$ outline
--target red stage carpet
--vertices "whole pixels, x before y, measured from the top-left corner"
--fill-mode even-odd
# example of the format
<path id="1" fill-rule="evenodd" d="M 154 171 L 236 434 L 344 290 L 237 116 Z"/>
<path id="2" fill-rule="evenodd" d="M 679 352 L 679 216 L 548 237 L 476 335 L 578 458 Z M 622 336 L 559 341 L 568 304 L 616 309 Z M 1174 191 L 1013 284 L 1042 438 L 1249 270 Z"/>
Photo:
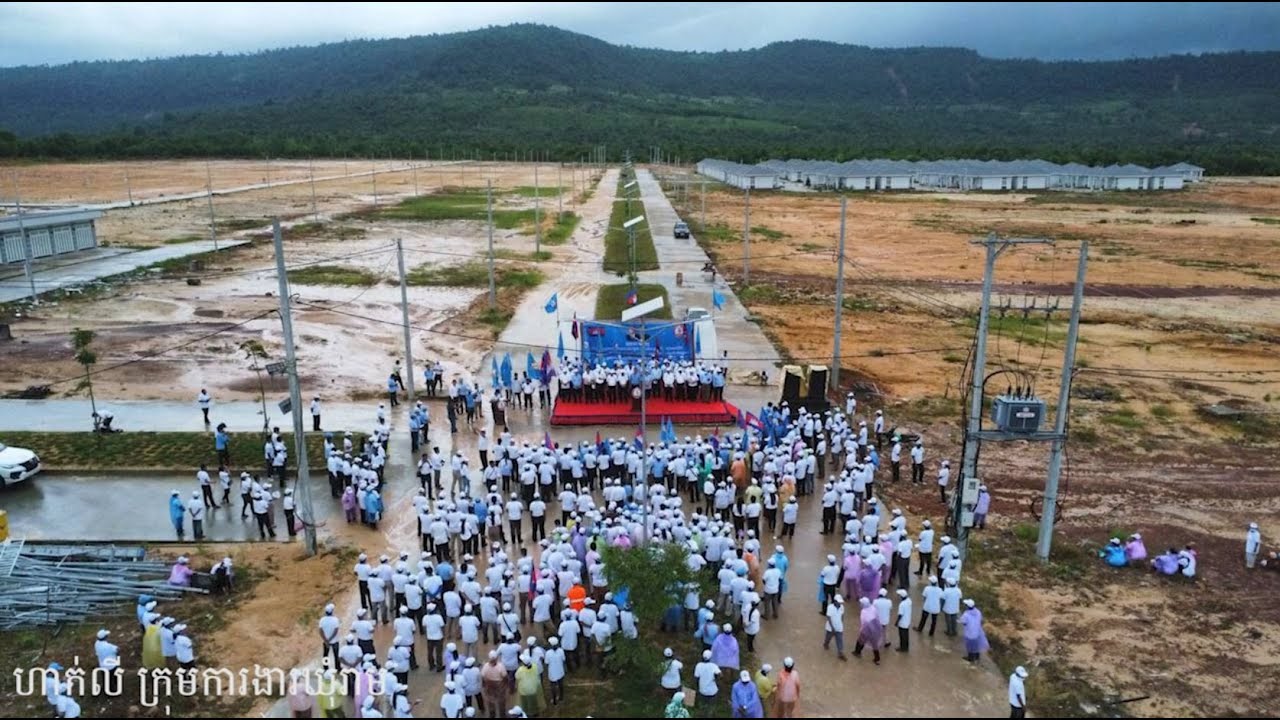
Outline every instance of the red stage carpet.
<path id="1" fill-rule="evenodd" d="M 655 427 L 665 418 L 670 418 L 674 424 L 728 424 L 736 422 L 739 409 L 730 403 L 721 401 L 710 402 L 674 401 L 652 398 L 646 402 L 647 423 Z M 626 425 L 639 426 L 641 413 L 632 410 L 632 402 L 604 403 L 568 403 L 556 402 L 550 421 L 552 425 Z"/>

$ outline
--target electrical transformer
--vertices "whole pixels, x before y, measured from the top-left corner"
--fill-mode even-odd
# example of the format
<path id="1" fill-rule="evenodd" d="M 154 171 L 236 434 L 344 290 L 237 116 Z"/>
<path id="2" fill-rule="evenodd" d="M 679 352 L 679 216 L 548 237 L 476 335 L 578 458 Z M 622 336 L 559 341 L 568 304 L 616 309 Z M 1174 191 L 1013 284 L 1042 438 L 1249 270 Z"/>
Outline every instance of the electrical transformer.
<path id="1" fill-rule="evenodd" d="M 992 420 L 1000 431 L 1014 433 L 1032 433 L 1038 431 L 1045 417 L 1046 407 L 1044 401 L 1035 397 L 1021 397 L 1010 395 L 1001 395 L 994 398 L 992 405 Z"/>

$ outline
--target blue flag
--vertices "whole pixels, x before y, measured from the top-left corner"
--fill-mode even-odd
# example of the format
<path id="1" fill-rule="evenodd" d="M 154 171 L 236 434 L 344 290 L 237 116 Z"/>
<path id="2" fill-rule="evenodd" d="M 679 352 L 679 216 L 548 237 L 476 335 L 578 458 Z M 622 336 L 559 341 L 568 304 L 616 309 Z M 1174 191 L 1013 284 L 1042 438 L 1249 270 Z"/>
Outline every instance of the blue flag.
<path id="1" fill-rule="evenodd" d="M 558 334 L 557 359 L 563 361 L 565 357 L 565 349 L 563 335 L 559 333 Z"/>
<path id="2" fill-rule="evenodd" d="M 694 328 L 694 351 L 695 357 L 701 356 L 702 352 L 701 347 L 700 334 L 696 322 Z"/>
<path id="3" fill-rule="evenodd" d="M 526 369 L 526 373 L 529 378 L 536 380 L 542 378 L 535 364 L 534 358 L 531 352 L 527 352 Z"/>
<path id="4" fill-rule="evenodd" d="M 495 355 L 491 357 L 491 383 L 493 388 L 495 389 L 499 387 L 500 379 L 500 372 L 497 357 Z"/>
<path id="5" fill-rule="evenodd" d="M 717 310 L 722 310 L 725 299 L 724 295 L 720 293 L 718 289 L 713 288 L 712 299 L 713 307 Z"/>
<path id="6" fill-rule="evenodd" d="M 505 354 L 501 364 L 501 375 L 503 386 L 510 388 L 513 383 L 513 370 L 510 352 Z"/>
<path id="7" fill-rule="evenodd" d="M 547 302 L 544 309 L 547 314 L 555 314 L 558 308 L 558 293 L 554 293 Z"/>

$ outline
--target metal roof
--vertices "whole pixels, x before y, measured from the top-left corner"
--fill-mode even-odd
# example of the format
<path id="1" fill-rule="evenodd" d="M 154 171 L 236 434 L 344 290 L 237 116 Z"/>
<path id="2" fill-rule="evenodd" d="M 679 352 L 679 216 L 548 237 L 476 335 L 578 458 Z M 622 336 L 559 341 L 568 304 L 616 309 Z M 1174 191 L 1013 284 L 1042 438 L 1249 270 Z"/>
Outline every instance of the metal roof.
<path id="1" fill-rule="evenodd" d="M 65 225 L 95 220 L 103 216 L 103 212 L 99 210 L 86 208 L 69 209 L 40 212 L 24 212 L 19 215 L 10 215 L 0 216 L 0 232 L 18 231 L 20 227 L 19 218 L 23 227 L 28 231 L 54 226 Z"/>

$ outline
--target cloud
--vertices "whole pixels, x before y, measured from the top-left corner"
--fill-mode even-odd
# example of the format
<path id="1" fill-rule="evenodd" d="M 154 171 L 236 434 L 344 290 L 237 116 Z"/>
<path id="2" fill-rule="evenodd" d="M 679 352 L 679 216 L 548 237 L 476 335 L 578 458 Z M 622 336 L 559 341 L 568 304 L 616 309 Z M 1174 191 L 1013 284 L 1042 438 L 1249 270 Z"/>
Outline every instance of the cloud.
<path id="1" fill-rule="evenodd" d="M 1187 52 L 1280 49 L 1280 3 L 632 3 L 505 3 L 326 3 L 309 6 L 286 3 L 0 3 L 0 66 L 61 63 L 80 60 L 144 58 L 219 52 L 242 52 L 359 38 L 379 38 L 449 32 L 515 22 L 540 22 L 628 45 L 707 51 L 750 48 L 781 40 L 807 38 L 879 46 L 965 46 L 991 57 L 1111 59 Z"/>

